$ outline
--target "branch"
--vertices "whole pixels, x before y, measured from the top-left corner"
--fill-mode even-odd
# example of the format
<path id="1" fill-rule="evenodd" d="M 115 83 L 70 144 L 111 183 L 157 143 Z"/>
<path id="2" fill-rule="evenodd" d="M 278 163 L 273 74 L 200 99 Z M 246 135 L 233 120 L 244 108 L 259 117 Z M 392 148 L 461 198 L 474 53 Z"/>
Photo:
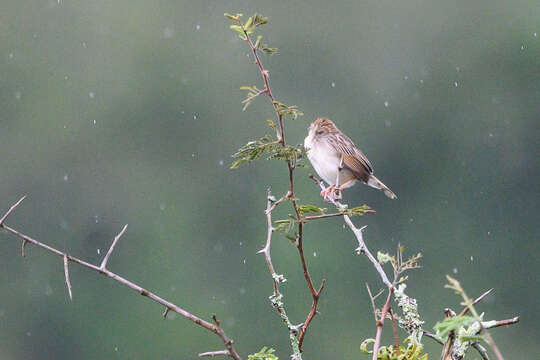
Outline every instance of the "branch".
<path id="1" fill-rule="evenodd" d="M 390 303 L 394 289 L 394 287 L 388 287 L 388 295 L 385 304 L 383 305 L 381 317 L 376 323 L 377 330 L 375 340 L 373 347 L 373 353 L 372 360 L 378 360 L 378 351 L 380 346 L 380 342 L 383 328 L 385 319 L 387 314 L 390 310 Z"/>
<path id="2" fill-rule="evenodd" d="M 287 281 L 282 275 L 278 275 L 275 270 L 272 262 L 270 250 L 271 246 L 272 236 L 274 229 L 272 223 L 272 212 L 275 207 L 272 200 L 273 198 L 270 187 L 267 191 L 267 206 L 265 212 L 267 220 L 267 238 L 265 246 L 258 253 L 264 254 L 267 265 L 272 278 L 274 291 L 270 299 L 273 306 L 277 311 L 279 315 L 288 328 L 291 345 L 293 352 L 292 358 L 295 360 L 302 360 L 301 352 L 299 343 L 298 326 L 293 326 L 287 315 L 283 301 L 282 302 L 283 296 L 279 290 L 279 283 Z"/>
<path id="3" fill-rule="evenodd" d="M 493 287 L 482 294 L 477 298 L 473 301 L 472 305 L 475 305 L 482 300 L 494 290 Z M 466 306 L 460 313 L 459 316 L 461 316 L 466 315 L 469 311 L 469 307 Z"/>
<path id="4" fill-rule="evenodd" d="M 384 270 L 380 264 L 376 259 L 371 253 L 367 247 L 364 241 L 362 232 L 367 226 L 363 226 L 361 229 L 356 228 L 354 224 L 351 220 L 349 216 L 344 214 L 343 216 L 346 223 L 352 231 L 356 238 L 358 242 L 359 246 L 355 251 L 359 254 L 365 254 L 372 263 L 375 268 L 379 274 L 384 284 L 389 288 L 394 288 L 393 284 L 389 280 Z M 313 181 L 319 185 L 321 189 L 325 189 L 323 182 L 311 174 L 309 176 Z M 330 202 L 338 207 L 344 206 L 330 196 Z"/>
<path id="5" fill-rule="evenodd" d="M 68 265 L 68 259 L 66 254 L 64 254 L 63 260 L 64 266 L 65 280 L 67 287 L 70 299 L 71 301 L 72 299 L 72 289 L 69 276 Z"/>
<path id="6" fill-rule="evenodd" d="M 299 347 L 301 351 L 302 346 L 305 335 L 310 324 L 314 317 L 317 313 L 317 308 L 320 295 L 324 287 L 325 283 L 325 279 L 323 279 L 320 286 L 318 290 L 315 290 L 311 277 L 307 268 L 306 262 L 303 250 L 303 225 L 300 221 L 299 226 L 299 231 L 298 238 L 297 247 L 301 260 L 304 276 L 311 294 L 312 298 L 312 303 L 311 308 L 301 328 L 299 339 Z"/>
<path id="7" fill-rule="evenodd" d="M 211 357 L 223 355 L 228 356 L 229 354 L 228 350 L 222 350 L 218 351 L 214 351 L 201 353 L 198 354 L 199 357 Z"/>
<path id="8" fill-rule="evenodd" d="M 489 360 L 489 358 L 487 350 L 481 345 L 477 342 L 476 342 L 472 344 L 472 347 L 476 349 L 483 360 Z"/>
<path id="9" fill-rule="evenodd" d="M 138 285 L 105 268 L 107 258 L 112 252 L 114 245 L 125 230 L 127 225 L 124 228 L 117 236 L 100 267 L 84 261 L 43 243 L 24 234 L 8 226 L 3 222 L 7 217 L 21 202 L 25 198 L 23 197 L 9 209 L 7 213 L 1 218 L 0 227 L 4 229 L 8 232 L 23 240 L 23 244 L 27 242 L 37 246 L 63 258 L 66 281 L 67 286 L 70 293 L 71 286 L 67 269 L 67 263 L 70 261 L 77 264 L 106 276 L 130 288 L 140 294 L 164 306 L 171 311 L 175 312 L 202 327 L 218 335 L 221 339 L 227 348 L 228 356 L 236 360 L 242 359 L 233 347 L 233 342 L 225 333 L 218 323 L 213 324 L 198 317 L 185 310 L 179 306 L 162 298 Z"/>
<path id="10" fill-rule="evenodd" d="M 128 224 L 126 224 L 120 232 L 114 239 L 114 240 L 104 258 L 100 266 L 101 269 L 105 269 L 106 267 L 106 265 L 113 251 L 116 244 L 120 238 L 124 233 L 126 230 L 128 226 Z"/>
<path id="11" fill-rule="evenodd" d="M 289 186 L 288 193 L 274 204 L 268 203 L 266 211 L 268 226 L 267 244 L 260 252 L 265 254 L 266 261 L 272 275 L 274 283 L 274 297 L 280 296 L 278 289 L 276 275 L 271 262 L 270 251 L 271 234 L 273 230 L 270 215 L 277 205 L 288 198 L 291 202 L 298 220 L 298 232 L 297 247 L 302 265 L 304 276 L 312 297 L 312 304 L 306 319 L 300 329 L 300 333 L 298 337 L 298 347 L 300 352 L 301 350 L 305 334 L 313 318 L 317 312 L 317 307 L 319 298 L 324 286 L 325 280 L 322 281 L 318 290 L 315 290 L 311 277 L 308 270 L 303 250 L 303 219 L 298 207 L 297 201 L 294 195 L 294 171 L 296 167 L 296 158 L 286 160 L 288 170 Z M 279 129 L 276 129 L 276 135 L 282 148 L 286 147 L 284 122 L 283 121 L 283 115 L 279 108 L 279 104 L 274 97 L 269 82 L 269 71 L 264 68 L 259 57 L 257 46 L 253 42 L 246 28 L 238 17 L 236 21 L 243 31 L 244 39 L 248 44 L 265 85 L 265 88 L 257 93 L 257 96 L 266 94 L 271 102 L 278 121 Z M 277 309 L 282 318 L 285 313 L 283 309 Z M 296 340 L 291 335 L 291 341 L 294 349 Z M 296 358 L 301 354 L 295 354 Z M 283 320 L 288 322 L 288 318 Z"/>

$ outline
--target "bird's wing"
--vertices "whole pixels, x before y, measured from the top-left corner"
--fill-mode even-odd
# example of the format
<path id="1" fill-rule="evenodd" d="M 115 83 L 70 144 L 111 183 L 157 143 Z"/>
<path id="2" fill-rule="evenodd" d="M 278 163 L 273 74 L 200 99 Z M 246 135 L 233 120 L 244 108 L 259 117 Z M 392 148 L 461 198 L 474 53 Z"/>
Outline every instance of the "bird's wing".
<path id="1" fill-rule="evenodd" d="M 354 173 L 359 175 L 366 174 L 372 174 L 373 172 L 372 166 L 367 158 L 354 144 L 348 137 L 343 134 L 337 137 L 337 141 L 333 142 L 334 147 L 341 155 L 343 159 L 343 164 L 348 168 Z M 357 176 L 361 178 L 364 176 Z"/>

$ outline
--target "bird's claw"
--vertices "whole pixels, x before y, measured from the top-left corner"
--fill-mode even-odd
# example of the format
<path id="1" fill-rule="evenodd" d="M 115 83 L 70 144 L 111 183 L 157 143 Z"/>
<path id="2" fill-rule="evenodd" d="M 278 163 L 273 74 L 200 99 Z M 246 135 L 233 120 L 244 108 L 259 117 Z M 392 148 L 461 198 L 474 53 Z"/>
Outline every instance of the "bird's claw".
<path id="1" fill-rule="evenodd" d="M 326 202 L 330 202 L 333 200 L 340 200 L 342 197 L 340 188 L 335 186 L 336 185 L 331 185 L 321 191 L 320 194 Z"/>

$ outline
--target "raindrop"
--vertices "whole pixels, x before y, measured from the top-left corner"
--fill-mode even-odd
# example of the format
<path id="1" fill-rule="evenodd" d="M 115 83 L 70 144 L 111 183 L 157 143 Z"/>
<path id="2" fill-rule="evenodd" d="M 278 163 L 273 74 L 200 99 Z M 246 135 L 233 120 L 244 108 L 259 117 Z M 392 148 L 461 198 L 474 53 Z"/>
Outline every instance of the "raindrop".
<path id="1" fill-rule="evenodd" d="M 453 270 L 452 270 L 454 274 L 457 274 L 458 273 L 458 269 L 457 268 L 453 268 Z"/>
<path id="2" fill-rule="evenodd" d="M 47 284 L 45 290 L 45 295 L 47 296 L 51 296 L 53 294 L 53 290 L 51 286 L 49 285 L 51 284 Z"/>
<path id="3" fill-rule="evenodd" d="M 224 165 L 224 161 L 223 160 L 219 160 L 219 165 L 222 166 Z"/>
<path id="4" fill-rule="evenodd" d="M 20 100 L 22 96 L 21 92 L 20 91 L 16 91 L 18 92 L 15 92 L 15 98 L 18 100 Z"/>
<path id="5" fill-rule="evenodd" d="M 336 85 L 335 82 L 331 82 L 331 87 L 334 88 L 335 88 Z"/>
<path id="6" fill-rule="evenodd" d="M 424 80 L 422 78 L 420 81 L 420 84 L 424 84 Z"/>
<path id="7" fill-rule="evenodd" d="M 95 224 L 96 223 L 98 223 L 99 222 L 98 215 L 94 215 Z"/>
<path id="8" fill-rule="evenodd" d="M 37 39 L 37 34 L 33 33 L 35 34 L 32 35 L 33 39 Z"/>
<path id="9" fill-rule="evenodd" d="M 491 233 L 489 230 L 487 233 L 488 237 Z"/>
<path id="10" fill-rule="evenodd" d="M 386 120 L 385 122 L 385 126 L 387 127 L 391 127 L 391 121 L 390 120 Z"/>
<path id="11" fill-rule="evenodd" d="M 246 259 L 244 257 L 243 262 L 243 264 L 246 264 Z"/>
<path id="12" fill-rule="evenodd" d="M 317 257 L 317 253 L 315 252 L 313 252 L 313 256 L 316 257 Z"/>
<path id="13" fill-rule="evenodd" d="M 454 87 L 458 87 L 458 82 L 456 81 L 453 83 Z"/>
<path id="14" fill-rule="evenodd" d="M 488 134 L 490 138 L 494 136 L 494 134 L 492 133 L 490 133 Z"/>
<path id="15" fill-rule="evenodd" d="M 159 207 L 161 211 L 164 211 L 166 207 L 165 203 L 160 203 Z"/>
<path id="16" fill-rule="evenodd" d="M 95 126 L 96 124 L 96 120 L 94 118 L 93 123 Z"/>
<path id="17" fill-rule="evenodd" d="M 87 43 L 85 41 L 81 41 L 83 42 L 81 43 L 83 48 L 85 48 L 86 50 L 87 46 Z"/>
<path id="18" fill-rule="evenodd" d="M 243 295 L 246 293 L 246 289 L 242 287 L 239 289 L 240 294 Z"/>
<path id="19" fill-rule="evenodd" d="M 200 30 L 200 25 L 198 24 L 195 26 L 196 30 Z"/>
<path id="20" fill-rule="evenodd" d="M 404 76 L 404 80 L 408 80 L 409 77 L 406 75 Z"/>
<path id="21" fill-rule="evenodd" d="M 195 158 L 195 153 L 192 153 L 192 158 Z"/>
<path id="22" fill-rule="evenodd" d="M 26 334 L 29 338 L 32 334 L 29 330 L 27 333 L 26 331 Z"/>
<path id="23" fill-rule="evenodd" d="M 459 72 L 460 71 L 460 67 L 456 67 L 456 71 Z"/>
<path id="24" fill-rule="evenodd" d="M 100 250 L 98 247 L 97 252 L 97 254 L 100 255 Z"/>
<path id="25" fill-rule="evenodd" d="M 64 181 L 68 181 L 69 179 L 68 174 L 65 174 L 63 177 L 63 179 Z"/>
<path id="26" fill-rule="evenodd" d="M 8 53 L 10 54 L 8 55 L 10 59 L 13 59 L 14 58 L 14 54 L 11 52 L 12 53 Z"/>
<path id="27" fill-rule="evenodd" d="M 520 48 L 522 52 L 523 51 L 525 50 L 525 46 L 523 45 L 522 44 Z"/>
<path id="28" fill-rule="evenodd" d="M 95 95 L 95 93 L 93 92 L 89 92 L 89 97 L 92 99 L 94 99 Z"/>
<path id="29" fill-rule="evenodd" d="M 193 117 L 194 120 L 197 120 L 197 116 L 198 118 L 197 114 L 194 114 Z"/>
<path id="30" fill-rule="evenodd" d="M 536 39 L 538 36 L 536 31 L 533 35 Z"/>
<path id="31" fill-rule="evenodd" d="M 67 80 L 65 81 L 69 80 L 69 76 L 67 75 L 65 75 L 64 78 L 64 80 Z"/>
<path id="32" fill-rule="evenodd" d="M 116 345 L 115 347 L 115 351 L 117 352 L 118 351 L 118 347 Z"/>
<path id="33" fill-rule="evenodd" d="M 474 257 L 472 256 L 470 256 L 470 261 L 473 262 L 474 261 Z"/>
<path id="34" fill-rule="evenodd" d="M 414 221 L 413 218 L 411 218 L 408 220 L 412 223 Z"/>
<path id="35" fill-rule="evenodd" d="M 243 242 L 240 242 L 239 245 L 242 246 L 243 244 Z"/>
<path id="36" fill-rule="evenodd" d="M 384 106 L 388 108 L 389 107 L 389 103 L 390 102 L 386 101 L 384 102 Z"/>
<path id="37" fill-rule="evenodd" d="M 181 114 L 184 114 L 186 112 L 183 110 L 182 109 Z"/>
<path id="38" fill-rule="evenodd" d="M 174 30 L 172 28 L 168 27 L 167 27 L 163 29 L 163 38 L 168 39 L 173 37 L 174 35 Z"/>

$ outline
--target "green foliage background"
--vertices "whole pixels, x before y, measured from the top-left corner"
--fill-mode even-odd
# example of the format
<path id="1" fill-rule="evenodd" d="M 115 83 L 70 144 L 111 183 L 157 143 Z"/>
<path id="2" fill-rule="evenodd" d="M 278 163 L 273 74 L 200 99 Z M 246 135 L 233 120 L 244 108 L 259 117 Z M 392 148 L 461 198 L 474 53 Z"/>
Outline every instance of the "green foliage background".
<path id="1" fill-rule="evenodd" d="M 277 99 L 300 106 L 306 116 L 287 124 L 287 141 L 301 144 L 309 122 L 316 116 L 328 116 L 358 143 L 374 165 L 376 174 L 400 197 L 392 202 L 378 192 L 360 185 L 344 193 L 350 205 L 368 204 L 378 211 L 357 220 L 369 225 L 365 235 L 371 249 L 393 252 L 399 240 L 411 252 L 423 251 L 423 269 L 410 274 L 407 293 L 417 298 L 427 327 L 433 326 L 445 307 L 458 308 L 459 298 L 443 287 L 447 272 L 458 278 L 472 297 L 493 286 L 497 290 L 478 307 L 490 319 L 523 316 L 520 325 L 491 331 L 500 348 L 510 359 L 531 359 L 537 355 L 538 322 L 538 251 L 540 104 L 540 5 L 537 0 L 421 1 L 140 1 L 20 0 L 3 3 L 0 20 L 0 208 L 6 209 L 24 193 L 29 197 L 7 222 L 12 226 L 96 265 L 123 224 L 131 224 L 108 264 L 111 269 L 201 316 L 216 313 L 244 356 L 270 344 L 284 360 L 289 355 L 288 334 L 268 303 L 272 285 L 262 255 L 254 255 L 264 242 L 266 188 L 271 185 L 276 196 L 286 192 L 286 168 L 279 162 L 259 162 L 232 172 L 228 167 L 235 149 L 266 132 L 266 119 L 274 116 L 268 102 L 258 99 L 243 113 L 241 85 L 262 85 L 244 44 L 228 28 L 223 12 L 263 13 L 271 22 L 264 29 L 265 38 L 280 54 L 265 59 Z M 20 257 L 20 244 L 5 233 L 0 234 L 0 359 L 135 359 L 194 359 L 197 352 L 222 348 L 215 336 L 181 318 L 161 319 L 161 307 L 98 275 L 71 265 L 74 300 L 69 303 L 60 260 L 28 245 L 26 260 Z M 313 280 L 328 279 L 320 305 L 321 316 L 315 319 L 304 343 L 306 359 L 352 358 L 358 354 L 361 339 L 374 336 L 373 316 L 363 282 L 377 288 L 381 284 L 370 264 L 352 253 L 356 244 L 338 217 L 307 225 L 305 245 Z M 273 250 L 274 266 L 289 279 L 282 288 L 291 318 L 301 323 L 311 304 L 297 256 L 289 241 L 276 235 Z M 325 207 L 306 170 L 298 170 L 297 193 L 305 202 Z M 440 347 L 426 340 L 427 351 L 440 352 Z"/>

